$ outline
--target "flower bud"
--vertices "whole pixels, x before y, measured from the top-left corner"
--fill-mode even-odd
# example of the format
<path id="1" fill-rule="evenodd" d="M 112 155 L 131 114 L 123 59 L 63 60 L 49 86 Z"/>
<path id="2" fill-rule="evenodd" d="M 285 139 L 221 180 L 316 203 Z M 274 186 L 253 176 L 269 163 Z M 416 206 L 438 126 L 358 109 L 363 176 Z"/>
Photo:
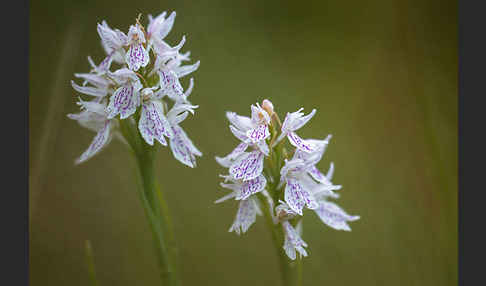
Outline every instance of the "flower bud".
<path id="1" fill-rule="evenodd" d="M 273 107 L 274 109 L 272 102 L 270 100 L 266 99 L 264 99 L 262 103 L 262 108 L 268 113 L 270 117 L 272 116 L 274 112 Z"/>

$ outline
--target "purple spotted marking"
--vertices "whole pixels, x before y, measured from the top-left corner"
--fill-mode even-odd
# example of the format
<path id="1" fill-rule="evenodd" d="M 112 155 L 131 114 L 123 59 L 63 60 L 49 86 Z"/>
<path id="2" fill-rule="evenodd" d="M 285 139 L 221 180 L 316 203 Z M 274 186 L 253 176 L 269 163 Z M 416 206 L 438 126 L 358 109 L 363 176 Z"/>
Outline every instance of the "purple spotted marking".
<path id="1" fill-rule="evenodd" d="M 232 226 L 230 227 L 229 232 L 235 231 L 238 235 L 241 233 L 245 233 L 249 228 L 256 220 L 257 208 L 255 202 L 250 198 L 248 199 L 240 201 L 239 208 L 236 217 Z"/>
<path id="2" fill-rule="evenodd" d="M 133 85 L 129 84 L 121 87 L 117 89 L 110 99 L 109 105 L 107 106 L 108 118 L 110 119 L 114 117 L 118 114 L 120 114 L 120 119 L 126 118 L 133 114 L 140 103 L 140 99 L 134 91 Z"/>
<path id="3" fill-rule="evenodd" d="M 107 144 L 110 138 L 110 134 L 111 126 L 109 119 L 104 124 L 102 129 L 98 131 L 98 132 L 91 143 L 89 147 L 76 161 L 78 164 L 83 162 L 94 156 L 97 153 Z"/>
<path id="4" fill-rule="evenodd" d="M 305 152 L 310 153 L 314 151 L 314 147 L 308 142 L 307 142 L 301 138 L 294 132 L 289 132 L 287 136 L 291 144 L 301 150 Z"/>
<path id="5" fill-rule="evenodd" d="M 296 258 L 296 250 L 303 256 L 307 256 L 307 253 L 304 247 L 307 247 L 307 243 L 301 239 L 298 233 L 297 232 L 288 221 L 283 221 L 282 224 L 285 234 L 284 246 L 283 247 L 288 257 L 293 260 Z"/>
<path id="6" fill-rule="evenodd" d="M 169 137 L 169 138 L 173 136 L 171 128 L 167 118 L 163 115 L 162 111 L 162 107 L 160 102 L 154 101 L 150 101 L 143 104 L 142 109 L 141 117 L 139 123 L 139 129 L 143 138 L 149 145 L 153 145 L 153 140 L 155 139 L 159 141 L 162 145 L 166 146 L 168 144 L 163 136 Z"/>
<path id="7" fill-rule="evenodd" d="M 284 196 L 285 200 L 288 205 L 292 210 L 302 216 L 302 209 L 306 206 L 310 209 L 314 209 L 318 207 L 318 205 L 311 193 L 307 190 L 303 188 L 302 184 L 298 180 L 291 178 L 286 178 L 286 184 Z"/>
<path id="8" fill-rule="evenodd" d="M 256 143 L 267 138 L 270 135 L 268 126 L 264 124 L 263 124 L 253 129 L 251 129 L 246 132 L 246 136 L 254 143 Z"/>
<path id="9" fill-rule="evenodd" d="M 139 44 L 132 45 L 126 55 L 126 61 L 130 69 L 136 71 L 141 67 L 142 67 L 146 66 L 149 62 L 149 57 L 148 53 L 145 49 L 141 43 Z"/>
<path id="10" fill-rule="evenodd" d="M 159 72 L 160 80 L 160 84 L 161 88 L 163 91 L 162 93 L 166 94 L 172 99 L 175 101 L 184 101 L 185 98 L 183 89 L 176 75 L 173 71 L 161 71 Z"/>
<path id="11" fill-rule="evenodd" d="M 252 195 L 261 191 L 265 188 L 267 182 L 264 176 L 260 175 L 254 179 L 244 182 L 242 186 L 241 185 L 240 193 L 236 196 L 236 200 L 243 200 L 247 198 L 251 195 Z"/>
<path id="12" fill-rule="evenodd" d="M 230 166 L 229 172 L 236 180 L 241 179 L 245 181 L 253 179 L 260 175 L 263 170 L 263 162 L 264 154 L 257 150 L 252 152 L 248 153 L 241 157 Z"/>

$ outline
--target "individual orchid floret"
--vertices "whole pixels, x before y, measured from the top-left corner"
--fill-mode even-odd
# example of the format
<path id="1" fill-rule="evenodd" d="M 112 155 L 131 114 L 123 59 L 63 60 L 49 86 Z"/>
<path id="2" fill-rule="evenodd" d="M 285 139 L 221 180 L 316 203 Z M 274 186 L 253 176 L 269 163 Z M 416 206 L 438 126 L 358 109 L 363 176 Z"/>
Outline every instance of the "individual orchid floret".
<path id="1" fill-rule="evenodd" d="M 279 206 L 278 204 L 276 208 L 275 206 L 275 210 L 277 221 L 277 222 L 281 222 L 282 221 L 291 219 L 297 216 L 298 214 L 289 207 L 287 203 L 281 200 L 279 200 Z"/>
<path id="2" fill-rule="evenodd" d="M 105 97 L 111 90 L 113 83 L 109 78 L 108 79 L 100 69 L 96 73 L 96 68 L 94 73 L 74 73 L 75 77 L 80 78 L 84 80 L 82 86 L 77 85 L 73 80 L 71 83 L 72 87 L 77 91 L 83 94 L 96 97 Z"/>
<path id="3" fill-rule="evenodd" d="M 315 115 L 316 111 L 314 108 L 311 113 L 305 116 L 302 112 L 303 108 L 302 108 L 297 111 L 292 113 L 287 113 L 286 117 L 282 125 L 281 129 L 281 133 L 277 139 L 274 144 L 280 142 L 286 135 L 291 144 L 300 150 L 304 151 L 309 153 L 314 151 L 315 147 L 309 142 L 303 139 L 294 132 L 299 129 L 304 125 Z"/>
<path id="4" fill-rule="evenodd" d="M 254 197 L 251 197 L 240 201 L 238 210 L 234 221 L 232 225 L 229 230 L 229 232 L 234 232 L 239 235 L 246 232 L 249 228 L 256 220 L 256 215 L 261 215 L 261 211 L 259 207 L 258 202 Z"/>
<path id="5" fill-rule="evenodd" d="M 106 104 L 96 102 L 96 101 L 87 102 L 80 100 L 78 103 L 83 110 L 77 114 L 68 114 L 68 118 L 78 121 L 80 125 L 97 133 L 88 148 L 80 157 L 76 159 L 75 163 L 79 164 L 86 161 L 101 151 L 111 140 L 115 129 L 117 125 L 115 121 L 108 119 L 105 110 Z"/>
<path id="6" fill-rule="evenodd" d="M 305 257 L 308 255 L 305 249 L 308 245 L 300 236 L 299 232 L 291 225 L 289 221 L 285 221 L 281 223 L 284 230 L 285 238 L 283 248 L 288 257 L 292 260 L 296 260 L 296 251 L 301 255 Z"/>
<path id="7" fill-rule="evenodd" d="M 318 201 L 319 207 L 313 210 L 316 213 L 323 223 L 337 230 L 351 231 L 351 229 L 347 223 L 347 222 L 359 220 L 361 216 L 354 216 L 347 214 L 344 210 L 334 203 L 326 200 L 328 196 L 322 193 L 316 193 L 315 195 Z M 327 174 L 325 175 L 327 182 L 332 185 L 331 181 L 334 171 L 334 165 L 332 162 Z"/>
<path id="8" fill-rule="evenodd" d="M 301 159 L 294 159 L 290 160 L 286 160 L 284 165 L 281 170 L 281 181 L 286 183 L 284 197 L 285 201 L 292 210 L 302 216 L 302 211 L 304 207 L 311 209 L 317 208 L 317 203 L 313 195 L 313 189 L 306 177 L 306 172 L 311 166 L 307 164 Z"/>
<path id="9" fill-rule="evenodd" d="M 149 55 L 148 51 L 144 48 L 143 44 L 146 42 L 144 34 L 139 24 L 131 25 L 129 30 L 128 37 L 129 49 L 126 54 L 125 59 L 128 65 L 129 69 L 136 71 L 141 67 L 145 67 L 149 62 Z"/>
<path id="10" fill-rule="evenodd" d="M 106 74 L 109 70 L 113 61 L 113 58 L 110 56 L 106 56 L 104 60 L 98 65 L 95 64 L 93 60 L 89 55 L 88 57 L 88 61 L 92 68 L 91 72 L 96 74 L 97 75 L 102 75 Z"/>
<path id="11" fill-rule="evenodd" d="M 229 172 L 235 179 L 241 179 L 245 181 L 251 180 L 257 177 L 262 173 L 263 169 L 263 162 L 264 154 L 258 150 L 250 152 L 244 152 L 234 161 L 230 167 Z"/>
<path id="12" fill-rule="evenodd" d="M 173 108 L 168 114 L 168 119 L 170 124 L 172 128 L 172 132 L 174 136 L 170 137 L 170 141 L 169 142 L 171 150 L 175 158 L 182 163 L 192 168 L 196 167 L 196 156 L 202 156 L 202 152 L 198 150 L 198 149 L 194 144 L 189 138 L 185 132 L 179 125 L 180 122 L 186 118 L 189 112 L 194 114 L 194 108 L 197 108 L 197 106 L 188 105 L 184 104 L 176 104 Z"/>
<path id="13" fill-rule="evenodd" d="M 230 130 L 238 139 L 242 141 L 231 153 L 224 157 L 216 157 L 217 161 L 224 166 L 229 166 L 229 172 L 235 179 L 250 180 L 255 178 L 260 175 L 263 169 L 263 158 L 269 154 L 269 148 L 266 140 L 270 135 L 268 125 L 270 122 L 270 116 L 257 102 L 256 106 L 251 105 L 252 117 L 241 116 L 233 112 L 227 112 L 226 115 L 230 123 Z M 244 152 L 250 145 L 254 150 L 250 152 Z"/>
<path id="14" fill-rule="evenodd" d="M 235 200 L 244 200 L 253 195 L 261 191 L 265 188 L 267 181 L 263 175 L 259 175 L 259 176 L 251 180 L 245 181 L 239 180 L 235 180 L 233 184 L 222 184 L 222 187 L 228 188 L 236 191 Z"/>
<path id="15" fill-rule="evenodd" d="M 102 23 L 97 25 L 97 30 L 100 37 L 102 45 L 107 55 L 112 59 L 118 63 L 123 64 L 124 62 L 124 58 L 125 52 L 123 47 L 127 45 L 128 37 L 121 31 L 117 29 L 112 29 L 108 26 L 107 22 L 103 20 Z"/>
<path id="16" fill-rule="evenodd" d="M 337 230 L 351 231 L 351 229 L 347 223 L 347 222 L 352 221 L 360 220 L 360 216 L 353 216 L 348 214 L 336 204 L 332 202 L 329 202 L 324 200 L 319 200 L 319 207 L 314 210 L 323 223 Z"/>
<path id="17" fill-rule="evenodd" d="M 119 70 L 115 72 L 112 76 L 121 86 L 116 90 L 110 98 L 110 101 L 107 107 L 108 118 L 113 118 L 120 113 L 120 119 L 124 119 L 134 114 L 141 102 L 140 97 L 139 91 L 142 89 L 142 85 L 136 74 L 128 69 L 124 68 Z"/>
<path id="18" fill-rule="evenodd" d="M 141 115 L 138 126 L 140 133 L 149 146 L 154 144 L 154 139 L 160 142 L 161 145 L 167 146 L 167 142 L 163 136 L 170 138 L 174 137 L 173 131 L 171 126 L 163 111 L 163 107 L 161 102 L 152 98 L 153 92 L 149 89 L 142 90 L 142 94 L 148 94 L 152 93 L 152 95 L 144 95 L 149 98 L 142 104 L 142 108 Z"/>
<path id="19" fill-rule="evenodd" d="M 174 10 L 166 19 L 165 16 L 168 13 L 164 11 L 155 18 L 152 17 L 152 15 L 148 15 L 149 23 L 147 29 L 147 36 L 150 41 L 162 41 L 168 34 L 172 28 L 176 17 L 176 13 Z"/>

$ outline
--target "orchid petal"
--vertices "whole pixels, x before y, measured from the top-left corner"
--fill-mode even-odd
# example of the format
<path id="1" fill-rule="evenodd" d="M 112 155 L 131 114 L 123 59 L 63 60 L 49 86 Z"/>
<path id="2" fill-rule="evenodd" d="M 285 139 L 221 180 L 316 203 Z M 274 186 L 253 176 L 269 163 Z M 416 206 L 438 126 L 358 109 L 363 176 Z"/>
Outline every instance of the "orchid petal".
<path id="1" fill-rule="evenodd" d="M 246 136 L 254 143 L 256 143 L 262 140 L 264 140 L 270 136 L 270 134 L 268 126 L 264 124 L 262 124 L 256 127 L 257 128 L 251 129 L 246 131 Z"/>
<path id="2" fill-rule="evenodd" d="M 191 65 L 187 65 L 176 67 L 174 68 L 174 72 L 175 72 L 178 78 L 184 77 L 184 76 L 189 74 L 197 70 L 200 65 L 200 61 L 197 61 L 197 62 Z"/>
<path id="3" fill-rule="evenodd" d="M 109 120 L 107 120 L 104 124 L 103 128 L 100 130 L 98 132 L 91 143 L 87 150 L 77 159 L 76 158 L 75 164 L 79 164 L 89 159 L 95 155 L 103 149 L 103 147 L 107 145 L 111 139 L 110 133 L 111 129 L 111 125 Z"/>
<path id="4" fill-rule="evenodd" d="M 302 209 L 306 206 L 310 209 L 314 209 L 318 207 L 318 205 L 315 199 L 311 193 L 303 187 L 301 183 L 297 180 L 292 178 L 286 178 L 286 184 L 284 196 L 285 200 L 288 205 L 292 210 L 302 216 Z"/>
<path id="5" fill-rule="evenodd" d="M 285 234 L 284 246 L 283 247 L 287 255 L 291 260 L 295 260 L 296 258 L 296 249 L 302 256 L 306 257 L 308 255 L 304 247 L 307 247 L 307 244 L 300 237 L 298 233 L 292 226 L 288 221 L 283 221 L 282 224 Z"/>
<path id="6" fill-rule="evenodd" d="M 167 143 L 164 137 L 165 136 L 169 138 L 173 137 L 172 129 L 167 119 L 163 113 L 162 105 L 159 101 L 153 100 L 154 101 L 149 101 L 143 104 L 142 107 L 141 115 L 138 126 L 140 132 L 145 141 L 150 145 L 153 145 L 154 138 L 162 144 L 162 145 L 167 146 Z"/>
<path id="7" fill-rule="evenodd" d="M 128 65 L 129 69 L 136 71 L 141 67 L 146 67 L 149 62 L 149 55 L 147 51 L 143 46 L 141 43 L 139 44 L 131 45 L 127 53 L 126 54 L 125 59 Z"/>
<path id="8" fill-rule="evenodd" d="M 247 181 L 242 184 L 239 194 L 237 195 L 235 199 L 238 200 L 243 200 L 247 199 L 250 195 L 252 195 L 261 191 L 265 188 L 267 182 L 264 176 L 260 175 L 254 179 L 250 180 Z"/>
<path id="9" fill-rule="evenodd" d="M 241 130 L 245 131 L 252 128 L 251 118 L 245 116 L 241 116 L 233 112 L 228 111 L 227 113 L 226 111 L 226 116 L 227 118 L 230 122 L 233 125 L 237 128 Z"/>
<path id="10" fill-rule="evenodd" d="M 74 81 L 71 81 L 71 84 L 74 89 L 79 92 L 84 94 L 98 97 L 102 97 L 106 96 L 108 92 L 107 89 L 103 89 L 96 87 L 81 86 L 77 85 Z"/>
<path id="11" fill-rule="evenodd" d="M 215 157 L 216 161 L 222 166 L 226 168 L 229 168 L 231 164 L 231 163 L 247 149 L 249 145 L 245 143 L 240 143 L 233 151 L 224 157 Z"/>
<path id="12" fill-rule="evenodd" d="M 110 101 L 106 109 L 109 119 L 114 118 L 118 114 L 120 114 L 120 120 L 128 117 L 134 113 L 140 104 L 140 98 L 138 93 L 135 89 L 133 85 L 125 85 L 118 88 L 110 98 Z"/>
<path id="13" fill-rule="evenodd" d="M 255 151 L 248 153 L 246 153 L 238 158 L 230 167 L 229 172 L 233 177 L 235 179 L 242 179 L 243 181 L 247 181 L 253 179 L 257 177 L 262 173 L 263 169 L 263 154 L 259 151 Z"/>
<path id="14" fill-rule="evenodd" d="M 301 150 L 308 153 L 315 151 L 315 150 L 314 146 L 305 140 L 301 138 L 294 132 L 289 132 L 287 136 L 291 144 Z"/>
<path id="15" fill-rule="evenodd" d="M 325 224 L 337 230 L 351 231 L 351 229 L 347 223 L 349 221 L 355 221 L 361 218 L 358 216 L 354 216 L 348 215 L 345 211 L 335 204 L 331 202 L 324 201 L 320 201 L 318 208 L 314 210 L 321 220 Z"/>
<path id="16" fill-rule="evenodd" d="M 229 230 L 229 232 L 235 231 L 239 236 L 241 233 L 245 233 L 249 228 L 256 220 L 256 216 L 258 212 L 258 208 L 255 201 L 251 198 L 240 201 L 239 208 L 235 219 L 232 225 Z"/>

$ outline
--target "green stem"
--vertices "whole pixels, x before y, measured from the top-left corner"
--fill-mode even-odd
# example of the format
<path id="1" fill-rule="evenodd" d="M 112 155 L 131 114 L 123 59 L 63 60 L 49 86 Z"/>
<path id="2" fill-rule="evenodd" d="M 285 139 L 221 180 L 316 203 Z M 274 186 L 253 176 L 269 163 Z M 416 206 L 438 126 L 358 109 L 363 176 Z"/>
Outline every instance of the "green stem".
<path id="1" fill-rule="evenodd" d="M 296 263 L 291 261 L 287 256 L 283 248 L 284 236 L 283 230 L 280 224 L 274 224 L 270 211 L 271 211 L 270 206 L 265 198 L 262 194 L 258 194 L 259 201 L 264 207 L 263 211 L 267 226 L 271 234 L 273 244 L 278 258 L 282 282 L 282 285 L 288 286 L 292 286 L 301 285 L 301 280 L 297 279 L 298 276 L 296 272 L 299 268 L 294 266 Z"/>
<path id="2" fill-rule="evenodd" d="M 96 277 L 96 274 L 94 262 L 93 253 L 91 244 L 89 240 L 86 240 L 85 245 L 86 258 L 86 262 L 88 269 L 89 276 L 92 284 L 92 286 L 99 286 L 99 283 Z"/>
<path id="3" fill-rule="evenodd" d="M 129 120 L 120 120 L 120 129 L 123 135 L 131 147 L 136 159 L 138 167 L 140 181 L 139 196 L 152 233 L 162 284 L 174 286 L 180 285 L 176 271 L 176 249 L 172 246 L 176 245 L 170 222 L 167 205 L 163 199 L 155 177 L 155 157 L 158 147 L 146 144 L 140 136 L 135 124 Z"/>

